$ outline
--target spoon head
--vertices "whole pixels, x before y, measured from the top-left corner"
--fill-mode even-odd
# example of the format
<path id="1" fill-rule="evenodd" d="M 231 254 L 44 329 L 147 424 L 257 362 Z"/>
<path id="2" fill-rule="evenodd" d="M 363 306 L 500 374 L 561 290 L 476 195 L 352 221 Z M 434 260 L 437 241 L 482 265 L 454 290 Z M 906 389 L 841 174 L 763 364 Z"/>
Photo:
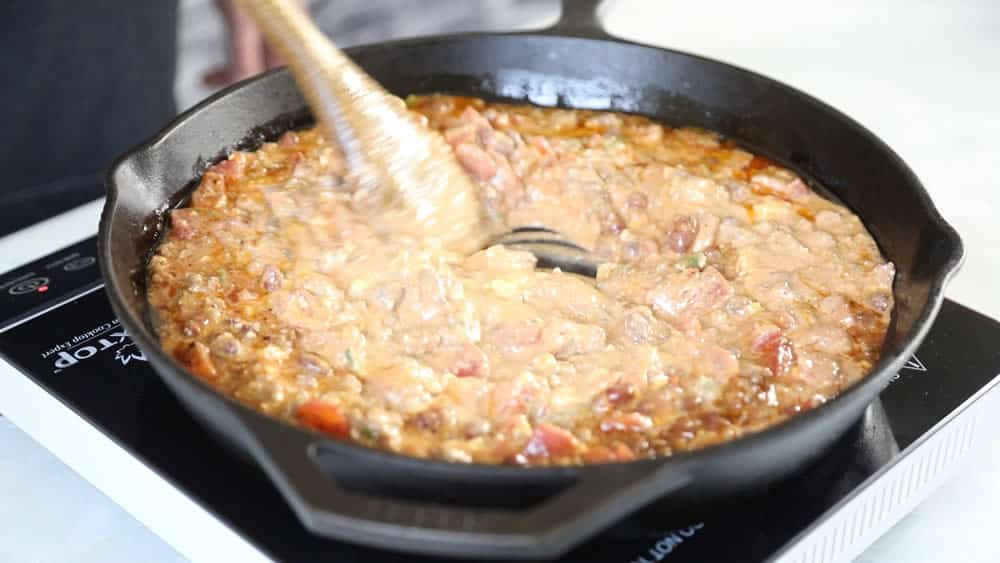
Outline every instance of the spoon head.
<path id="1" fill-rule="evenodd" d="M 310 107 L 343 152 L 356 189 L 352 202 L 356 211 L 366 215 L 375 228 L 387 235 L 403 235 L 424 239 L 435 239 L 451 250 L 465 252 L 477 251 L 494 231 L 481 200 L 481 190 L 462 167 L 441 133 L 427 127 L 424 119 L 408 111 L 405 102 L 389 92 L 337 47 L 316 25 L 299 3 L 286 0 L 238 0 L 240 4 L 261 28 L 270 44 L 282 54 Z"/>
<path id="2" fill-rule="evenodd" d="M 527 226 L 516 228 L 494 239 L 491 244 L 500 244 L 518 250 L 528 251 L 535 255 L 538 267 L 545 269 L 557 269 L 589 277 L 596 277 L 597 269 L 597 263 L 593 255 L 586 249 L 569 241 L 557 232 L 544 227 Z"/>

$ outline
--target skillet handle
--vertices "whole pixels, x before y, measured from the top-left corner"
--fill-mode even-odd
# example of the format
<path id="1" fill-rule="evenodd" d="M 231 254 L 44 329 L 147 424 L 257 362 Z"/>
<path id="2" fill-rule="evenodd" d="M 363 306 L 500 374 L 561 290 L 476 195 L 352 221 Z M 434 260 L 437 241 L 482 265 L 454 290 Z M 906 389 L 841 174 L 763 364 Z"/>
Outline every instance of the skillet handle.
<path id="1" fill-rule="evenodd" d="M 553 34 L 570 35 L 592 38 L 610 38 L 610 36 L 603 28 L 598 17 L 598 9 L 603 0 L 561 0 L 561 12 L 559 20 L 545 31 Z"/>
<path id="2" fill-rule="evenodd" d="M 548 499 L 523 510 L 454 506 L 392 499 L 376 494 L 348 490 L 319 465 L 317 455 L 328 465 L 357 463 L 357 456 L 349 452 L 356 447 L 312 438 L 308 433 L 271 421 L 244 419 L 250 428 L 251 451 L 305 526 L 318 535 L 376 547 L 429 555 L 483 558 L 550 558 L 562 554 L 580 542 L 659 497 L 684 487 L 691 481 L 690 474 L 665 465 L 639 462 L 609 465 L 599 472 L 567 470 L 567 474 L 577 477 L 566 488 Z M 400 471 L 399 480 L 405 483 L 407 471 Z M 518 496 L 517 486 L 512 486 L 509 495 Z M 423 462 L 406 460 L 411 465 Z"/>

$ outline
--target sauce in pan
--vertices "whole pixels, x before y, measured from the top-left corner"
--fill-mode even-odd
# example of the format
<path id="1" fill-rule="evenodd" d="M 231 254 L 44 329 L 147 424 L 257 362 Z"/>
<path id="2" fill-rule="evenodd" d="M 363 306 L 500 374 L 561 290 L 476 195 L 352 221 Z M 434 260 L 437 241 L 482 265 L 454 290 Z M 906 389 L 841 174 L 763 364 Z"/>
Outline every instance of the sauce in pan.
<path id="1" fill-rule="evenodd" d="M 351 207 L 352 190 L 340 152 L 315 130 L 291 132 L 253 152 L 237 152 L 205 173 L 188 207 L 171 212 L 169 231 L 150 263 L 149 301 L 159 315 L 161 344 L 192 372 L 244 404 L 327 435 L 414 456 L 467 463 L 543 465 L 609 462 L 668 455 L 732 439 L 816 407 L 868 373 L 878 356 L 893 306 L 893 264 L 886 262 L 860 220 L 845 208 L 817 195 L 794 173 L 724 142 L 712 132 L 663 126 L 644 118 L 622 114 L 485 103 L 480 100 L 439 95 L 408 98 L 408 105 L 445 136 L 463 167 L 479 184 L 490 215 L 507 226 L 546 225 L 592 251 L 602 261 L 596 280 L 556 271 L 536 270 L 533 255 L 495 246 L 468 256 L 451 253 L 433 241 L 379 235 Z"/>

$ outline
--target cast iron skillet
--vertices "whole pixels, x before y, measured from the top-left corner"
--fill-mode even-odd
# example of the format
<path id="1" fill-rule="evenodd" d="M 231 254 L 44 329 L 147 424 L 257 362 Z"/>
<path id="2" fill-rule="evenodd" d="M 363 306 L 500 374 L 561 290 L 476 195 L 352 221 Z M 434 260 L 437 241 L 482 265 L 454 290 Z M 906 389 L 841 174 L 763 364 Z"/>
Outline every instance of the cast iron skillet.
<path id="1" fill-rule="evenodd" d="M 308 530 L 328 537 L 385 548 L 447 556 L 540 558 L 555 556 L 653 500 L 675 511 L 696 510 L 774 481 L 813 460 L 857 419 L 921 342 L 940 307 L 944 286 L 964 256 L 958 234 L 941 218 L 915 175 L 887 146 L 860 125 L 816 99 L 763 76 L 708 59 L 610 38 L 597 25 L 594 1 L 572 1 L 555 27 L 541 32 L 451 35 L 350 48 L 349 54 L 395 94 L 443 92 L 522 100 L 540 104 L 637 112 L 669 123 L 701 126 L 722 133 L 819 181 L 860 216 L 898 272 L 894 290 L 896 305 L 881 360 L 870 375 L 827 404 L 760 433 L 711 448 L 662 459 L 569 468 L 522 468 L 456 464 L 415 459 L 330 440 L 259 414 L 213 391 L 187 372 L 159 347 L 148 317 L 143 281 L 147 259 L 162 231 L 164 212 L 184 199 L 189 184 L 210 163 L 235 147 L 250 148 L 308 120 L 304 102 L 287 72 L 274 72 L 229 88 L 176 119 L 153 140 L 122 157 L 110 170 L 99 236 L 101 265 L 114 311 L 166 383 L 203 425 L 256 461 L 271 478 Z"/>

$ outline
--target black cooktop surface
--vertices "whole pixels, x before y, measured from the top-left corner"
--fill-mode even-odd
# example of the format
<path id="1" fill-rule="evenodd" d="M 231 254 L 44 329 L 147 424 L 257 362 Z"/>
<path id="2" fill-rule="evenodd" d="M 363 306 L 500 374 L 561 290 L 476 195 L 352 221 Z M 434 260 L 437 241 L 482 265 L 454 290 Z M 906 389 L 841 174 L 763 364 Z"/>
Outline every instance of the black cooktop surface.
<path id="1" fill-rule="evenodd" d="M 218 444 L 187 413 L 159 379 L 115 319 L 100 283 L 94 239 L 88 239 L 0 277 L 0 353 L 29 377 L 271 557 L 280 561 L 316 561 L 421 562 L 435 559 L 362 547 L 320 538 L 307 532 L 263 473 Z M 991 344 L 1000 339 L 1000 324 L 953 302 L 946 302 L 924 345 L 849 433 L 815 465 L 777 486 L 697 522 L 678 515 L 656 514 L 655 507 L 623 522 L 564 556 L 563 561 L 653 562 L 667 558 L 671 561 L 765 561 L 992 379 L 1000 370 L 1000 352 Z"/>

